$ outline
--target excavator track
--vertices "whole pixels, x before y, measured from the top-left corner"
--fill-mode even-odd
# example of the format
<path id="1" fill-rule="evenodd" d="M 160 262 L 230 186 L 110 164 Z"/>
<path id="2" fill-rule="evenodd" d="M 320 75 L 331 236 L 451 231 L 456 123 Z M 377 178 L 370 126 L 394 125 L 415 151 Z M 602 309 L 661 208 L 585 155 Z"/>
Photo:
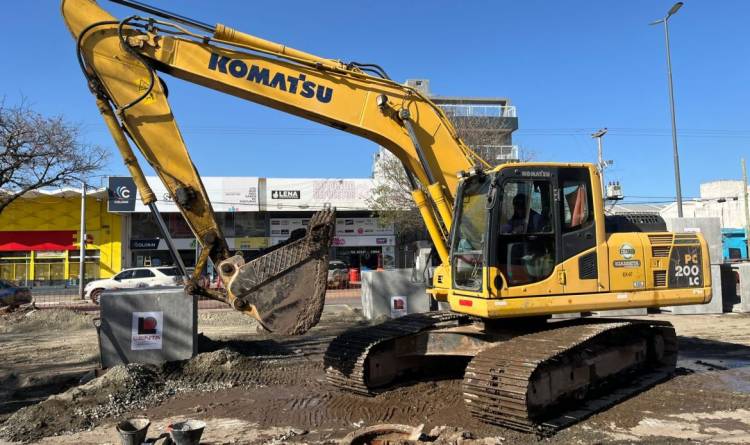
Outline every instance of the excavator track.
<path id="1" fill-rule="evenodd" d="M 463 388 L 466 405 L 474 417 L 484 422 L 523 431 L 546 435 L 568 426 L 652 386 L 668 377 L 674 371 L 677 357 L 677 344 L 674 328 L 667 322 L 612 321 L 569 325 L 517 337 L 483 350 L 472 359 L 465 372 Z"/>
<path id="2" fill-rule="evenodd" d="M 327 381 L 333 386 L 343 390 L 367 396 L 376 394 L 377 385 L 372 385 L 368 378 L 369 354 L 375 347 L 391 340 L 417 333 L 433 328 L 455 325 L 469 321 L 469 316 L 445 311 L 414 314 L 391 320 L 378 325 L 345 332 L 334 339 L 325 353 L 324 359 Z"/>

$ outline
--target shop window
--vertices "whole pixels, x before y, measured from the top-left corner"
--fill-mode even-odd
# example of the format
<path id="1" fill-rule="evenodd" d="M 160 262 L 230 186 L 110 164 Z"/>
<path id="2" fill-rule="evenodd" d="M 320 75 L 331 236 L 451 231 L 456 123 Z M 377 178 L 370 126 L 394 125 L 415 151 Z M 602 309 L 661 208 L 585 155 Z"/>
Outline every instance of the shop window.
<path id="1" fill-rule="evenodd" d="M 268 223 L 267 220 L 267 216 L 258 213 L 246 212 L 242 212 L 233 214 L 234 222 L 234 236 L 241 237 L 262 237 L 266 236 Z"/>
<path id="2" fill-rule="evenodd" d="M 167 223 L 169 230 L 170 234 L 174 237 L 178 238 L 193 237 L 193 233 L 181 213 L 171 213 L 164 215 L 168 217 L 167 218 Z"/>
<path id="3" fill-rule="evenodd" d="M 135 239 L 148 239 L 159 238 L 161 235 L 158 226 L 151 213 L 131 213 L 131 237 Z"/>
<path id="4" fill-rule="evenodd" d="M 12 282 L 19 283 L 25 282 L 28 278 L 28 273 L 30 269 L 31 257 L 31 252 L 27 251 L 9 251 L 5 252 L 0 252 L 0 279 Z"/>
<path id="5" fill-rule="evenodd" d="M 65 258 L 44 258 L 44 257 L 36 260 L 34 264 L 34 281 L 43 282 L 39 284 L 48 284 L 52 285 L 57 284 L 63 284 L 65 280 L 64 270 L 65 264 Z"/>
<path id="6" fill-rule="evenodd" d="M 87 249 L 85 253 L 85 263 L 84 268 L 85 280 L 88 281 L 100 278 L 99 271 L 100 273 L 100 254 L 99 250 L 93 249 Z M 68 279 L 79 279 L 80 256 L 80 252 L 76 250 L 77 251 L 69 251 Z"/>

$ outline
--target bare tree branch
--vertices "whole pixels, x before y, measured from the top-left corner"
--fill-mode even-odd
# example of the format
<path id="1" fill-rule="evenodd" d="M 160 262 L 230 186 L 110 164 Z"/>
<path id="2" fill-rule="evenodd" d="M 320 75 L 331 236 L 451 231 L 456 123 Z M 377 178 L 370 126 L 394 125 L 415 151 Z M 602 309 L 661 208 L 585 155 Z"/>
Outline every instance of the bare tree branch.
<path id="1" fill-rule="evenodd" d="M 86 144 L 80 141 L 80 128 L 61 117 L 46 117 L 34 111 L 23 102 L 16 106 L 6 106 L 4 101 L 0 101 L 0 213 L 11 203 L 24 194 L 30 191 L 48 187 L 59 187 L 78 184 L 80 180 L 102 168 L 106 161 L 108 154 L 102 147 Z"/>

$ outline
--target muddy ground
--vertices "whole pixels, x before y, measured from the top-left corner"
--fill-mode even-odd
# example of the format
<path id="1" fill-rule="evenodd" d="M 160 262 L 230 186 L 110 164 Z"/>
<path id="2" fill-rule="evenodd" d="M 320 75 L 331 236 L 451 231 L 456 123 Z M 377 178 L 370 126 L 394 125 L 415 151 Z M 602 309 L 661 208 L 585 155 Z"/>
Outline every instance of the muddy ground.
<path id="1" fill-rule="evenodd" d="M 425 424 L 425 433 L 444 425 L 442 437 L 463 438 L 463 443 L 692 443 L 696 442 L 750 443 L 750 316 L 737 314 L 717 316 L 653 316 L 670 321 L 676 326 L 681 348 L 678 373 L 672 379 L 546 439 L 481 424 L 470 418 L 463 405 L 458 378 L 406 385 L 376 397 L 364 398 L 330 389 L 325 382 L 321 356 L 331 338 L 348 327 L 365 324 L 358 311 L 341 305 L 327 307 L 320 325 L 301 338 L 274 339 L 257 333 L 255 324 L 242 315 L 228 311 L 202 311 L 199 317 L 199 329 L 204 335 L 200 346 L 203 353 L 191 361 L 158 367 L 138 366 L 119 367 L 78 387 L 79 380 L 98 365 L 97 345 L 92 316 L 54 309 L 1 317 L 0 325 L 0 443 L 120 443 L 112 425 L 124 417 L 145 415 L 153 421 L 149 436 L 159 435 L 171 421 L 187 418 L 206 420 L 205 443 L 230 444 L 333 443 L 355 429 L 378 423 Z"/>

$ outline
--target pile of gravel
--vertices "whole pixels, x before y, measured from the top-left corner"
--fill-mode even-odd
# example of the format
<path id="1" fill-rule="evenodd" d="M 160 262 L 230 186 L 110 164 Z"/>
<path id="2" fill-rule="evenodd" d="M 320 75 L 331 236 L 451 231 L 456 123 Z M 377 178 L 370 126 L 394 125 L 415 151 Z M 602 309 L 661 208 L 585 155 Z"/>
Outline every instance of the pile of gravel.
<path id="1" fill-rule="evenodd" d="M 156 405 L 180 393 L 193 391 L 212 392 L 236 386 L 237 382 L 228 379 L 220 380 L 209 378 L 213 372 L 233 369 L 233 363 L 241 362 L 241 355 L 224 349 L 209 353 L 202 354 L 188 361 L 166 364 L 162 366 L 136 364 L 122 365 L 111 368 L 107 373 L 84 384 L 49 398 L 35 405 L 22 408 L 0 425 L 0 439 L 11 441 L 33 441 L 44 437 L 91 429 L 106 419 L 117 418 L 126 413 L 145 409 Z M 196 378 L 196 374 L 205 376 L 207 378 Z M 175 366 L 181 371 L 176 373 Z"/>

